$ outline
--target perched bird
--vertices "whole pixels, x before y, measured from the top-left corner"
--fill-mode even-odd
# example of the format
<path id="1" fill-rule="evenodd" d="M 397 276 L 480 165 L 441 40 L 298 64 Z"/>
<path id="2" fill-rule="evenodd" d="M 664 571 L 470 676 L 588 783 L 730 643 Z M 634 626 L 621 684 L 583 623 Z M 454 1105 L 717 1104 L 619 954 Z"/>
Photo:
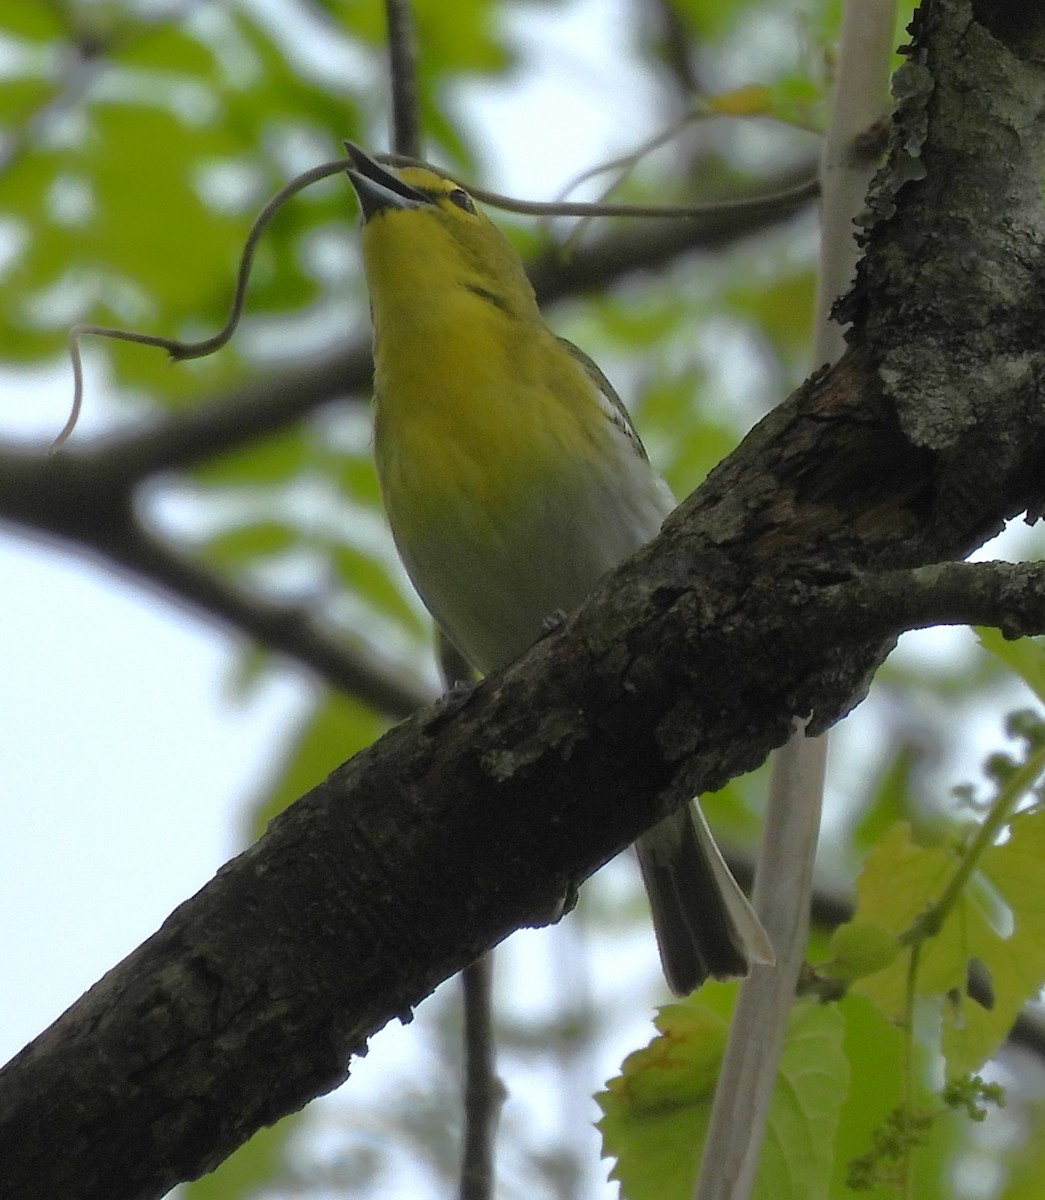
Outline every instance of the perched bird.
<path id="1" fill-rule="evenodd" d="M 362 256 L 372 309 L 375 369 L 375 449 L 382 496 L 396 545 L 414 586 L 440 628 L 478 672 L 489 673 L 517 657 L 540 637 L 547 617 L 579 606 L 602 575 L 657 534 L 675 500 L 652 468 L 622 403 L 595 363 L 545 325 L 521 262 L 505 237 L 458 184 L 427 168 L 388 169 L 347 143 L 353 165 L 347 172 L 363 211 Z M 719 853 L 698 806 L 683 807 L 638 839 L 637 849 L 667 983 L 677 995 L 689 993 L 707 978 L 746 975 L 751 962 L 773 961 L 767 937 Z"/>

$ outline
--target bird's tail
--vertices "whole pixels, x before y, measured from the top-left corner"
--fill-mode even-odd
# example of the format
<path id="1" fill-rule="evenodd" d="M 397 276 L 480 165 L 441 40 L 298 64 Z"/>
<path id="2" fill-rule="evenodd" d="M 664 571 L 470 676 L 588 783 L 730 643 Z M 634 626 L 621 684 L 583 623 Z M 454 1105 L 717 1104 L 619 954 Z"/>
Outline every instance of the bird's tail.
<path id="1" fill-rule="evenodd" d="M 747 975 L 752 963 L 772 964 L 775 960 L 772 946 L 759 920 L 724 861 L 697 803 L 687 804 L 643 835 L 636 844 L 642 875 L 651 906 L 654 928 L 666 981 L 675 995 L 685 995 L 696 989 L 709 976 L 721 979 Z"/>

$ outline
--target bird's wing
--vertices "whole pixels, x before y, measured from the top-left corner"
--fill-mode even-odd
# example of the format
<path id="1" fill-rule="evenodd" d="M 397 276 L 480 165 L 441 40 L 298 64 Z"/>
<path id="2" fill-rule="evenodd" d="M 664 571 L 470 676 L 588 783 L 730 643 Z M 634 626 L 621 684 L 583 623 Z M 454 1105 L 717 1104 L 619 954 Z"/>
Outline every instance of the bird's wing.
<path id="1" fill-rule="evenodd" d="M 648 456 L 624 404 L 608 379 L 593 359 L 568 340 L 560 337 L 558 340 L 578 363 L 594 385 L 600 406 L 607 417 L 628 439 L 642 459 L 648 461 Z"/>

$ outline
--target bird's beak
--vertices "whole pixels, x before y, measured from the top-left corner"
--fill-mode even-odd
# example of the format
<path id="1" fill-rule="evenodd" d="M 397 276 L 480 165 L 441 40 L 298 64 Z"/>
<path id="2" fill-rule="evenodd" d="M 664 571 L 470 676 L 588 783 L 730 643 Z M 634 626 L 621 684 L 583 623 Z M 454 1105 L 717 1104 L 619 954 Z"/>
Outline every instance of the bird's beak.
<path id="1" fill-rule="evenodd" d="M 392 209 L 407 209 L 434 203 L 430 197 L 402 181 L 399 177 L 377 163 L 352 143 L 345 141 L 344 146 L 354 165 L 345 170 L 359 200 L 364 222 L 368 221 L 376 214 Z"/>

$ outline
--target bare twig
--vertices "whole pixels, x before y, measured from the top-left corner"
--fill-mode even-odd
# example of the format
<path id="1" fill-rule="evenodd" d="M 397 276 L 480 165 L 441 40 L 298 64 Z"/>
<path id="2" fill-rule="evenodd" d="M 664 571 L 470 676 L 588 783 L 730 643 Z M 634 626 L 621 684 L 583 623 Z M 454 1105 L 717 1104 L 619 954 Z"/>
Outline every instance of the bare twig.
<path id="1" fill-rule="evenodd" d="M 494 1188 L 494 1154 L 496 1131 L 500 1110 L 505 1098 L 505 1090 L 496 1072 L 496 1046 L 493 1029 L 492 1010 L 493 950 L 463 969 L 460 975 L 463 1003 L 464 1054 L 462 1155 L 459 1200 L 491 1200 Z M 449 693 L 475 676 L 472 668 L 445 634 L 440 630 L 437 635 L 438 658 L 445 690 Z"/>
<path id="2" fill-rule="evenodd" d="M 74 326 L 69 333 L 70 351 L 74 380 L 74 394 L 69 416 L 65 425 L 53 441 L 51 449 L 56 451 L 68 438 L 77 424 L 82 405 L 83 379 L 79 340 L 82 336 L 91 334 L 165 349 L 173 360 L 180 361 L 205 357 L 226 345 L 233 335 L 241 319 L 247 286 L 258 242 L 273 217 L 290 198 L 311 184 L 338 173 L 351 164 L 347 158 L 325 163 L 301 173 L 282 188 L 267 202 L 250 228 L 242 250 L 230 313 L 224 326 L 215 334 L 199 341 L 187 342 L 177 339 L 86 323 Z"/>
<path id="3" fill-rule="evenodd" d="M 642 205 L 627 203 L 568 201 L 529 201 L 476 186 L 457 174 L 440 167 L 438 173 L 466 188 L 471 195 L 482 202 L 506 211 L 541 216 L 611 217 L 618 216 L 643 218 L 698 219 L 738 214 L 771 215 L 783 210 L 792 210 L 804 201 L 814 198 L 819 192 L 820 185 L 818 177 L 810 173 L 787 188 L 775 191 L 696 204 L 673 204 Z M 375 155 L 378 161 L 391 165 L 429 167 L 428 163 L 414 157 L 396 153 Z M 633 153 L 641 155 L 675 135 L 677 129 L 669 128 Z M 599 170 L 610 169 L 615 163 L 600 165 Z"/>
<path id="4" fill-rule="evenodd" d="M 390 72 L 390 89 L 392 104 L 391 143 L 396 152 L 418 158 L 422 152 L 417 81 L 417 44 L 410 0 L 385 0 Z"/>
<path id="5" fill-rule="evenodd" d="M 461 972 L 464 1007 L 465 1047 L 464 1133 L 459 1200 L 490 1200 L 494 1191 L 494 1153 L 496 1128 L 506 1092 L 496 1073 L 495 1058 L 495 1042 L 492 1024 L 492 984 L 493 952 L 482 956 Z"/>

